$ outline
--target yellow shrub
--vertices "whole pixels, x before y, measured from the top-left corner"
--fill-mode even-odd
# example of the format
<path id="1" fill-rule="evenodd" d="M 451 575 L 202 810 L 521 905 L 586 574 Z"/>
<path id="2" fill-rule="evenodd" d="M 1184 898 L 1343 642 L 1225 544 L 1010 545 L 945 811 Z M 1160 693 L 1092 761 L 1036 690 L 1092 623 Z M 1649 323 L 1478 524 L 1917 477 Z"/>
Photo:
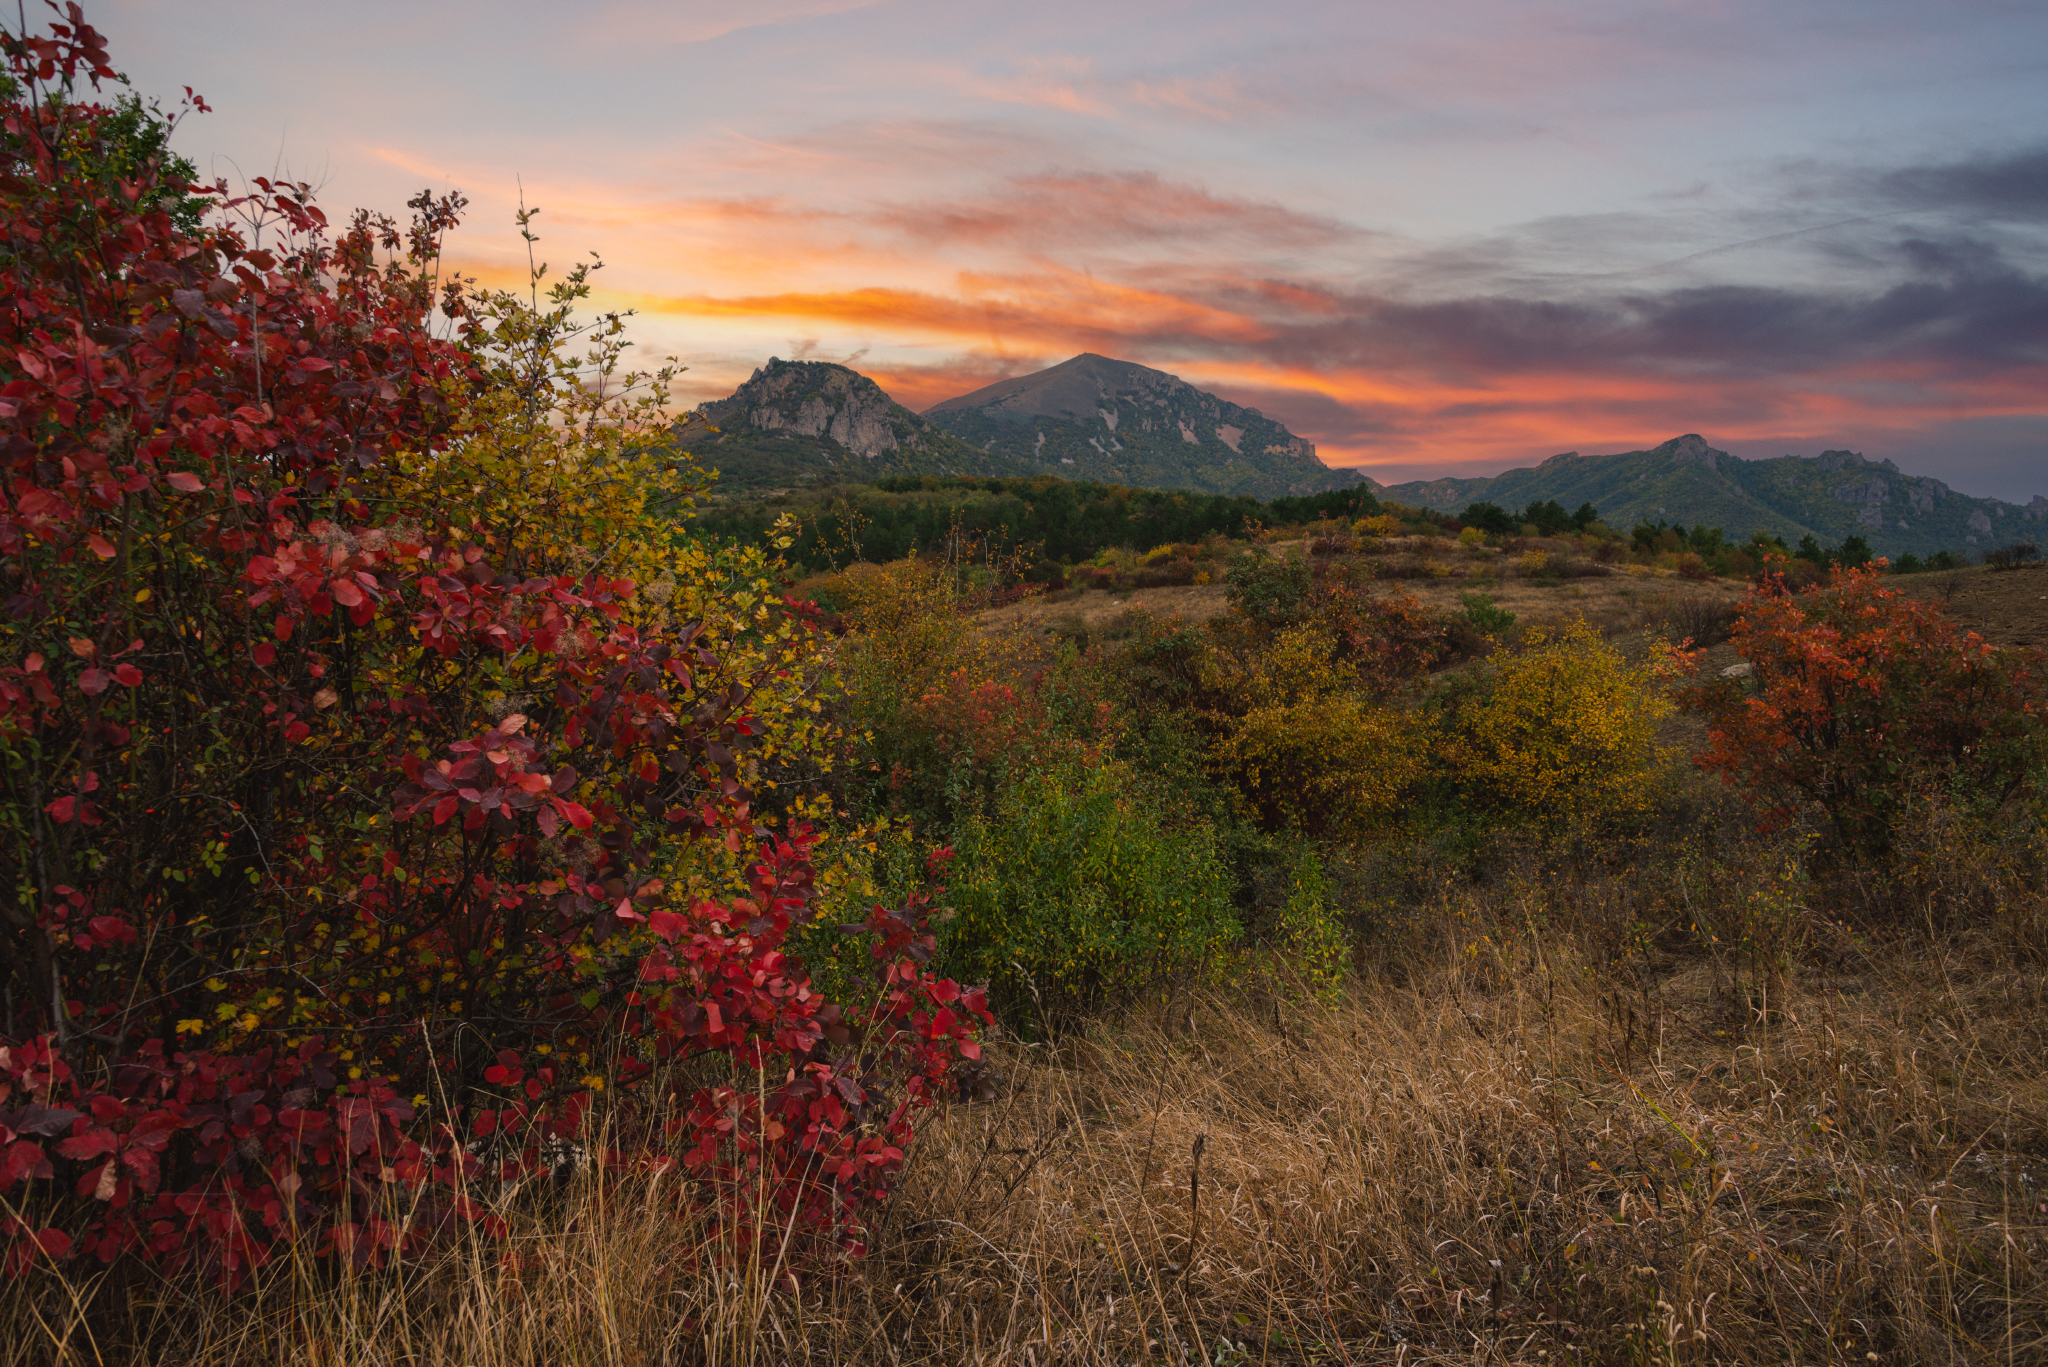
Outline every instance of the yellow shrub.
<path id="1" fill-rule="evenodd" d="M 1390 514 L 1380 514 L 1358 520 L 1353 525 L 1353 534 L 1383 537 L 1399 535 L 1403 532 L 1405 524 L 1397 517 Z"/>
<path id="2" fill-rule="evenodd" d="M 1339 695 L 1312 702 L 1280 703 L 1246 713 L 1216 747 L 1216 759 L 1231 772 L 1264 818 L 1316 836 L 1358 837 L 1396 814 L 1410 785 L 1420 776 L 1424 747 L 1406 716 L 1353 695 Z"/>
<path id="3" fill-rule="evenodd" d="M 1426 748 L 1408 716 L 1358 695 L 1356 671 L 1335 659 L 1335 641 L 1318 627 L 1309 624 L 1283 633 L 1270 652 L 1238 682 L 1243 710 L 1230 718 L 1211 755 L 1220 770 L 1234 780 L 1266 820 L 1321 836 L 1357 836 L 1392 816 L 1422 769 Z"/>
<path id="4" fill-rule="evenodd" d="M 1485 534 L 1479 527 L 1467 526 L 1461 530 L 1458 539 L 1461 545 L 1469 548 L 1484 544 Z"/>
<path id="5" fill-rule="evenodd" d="M 1654 729 L 1672 706 L 1657 689 L 1652 667 L 1631 665 L 1582 620 L 1556 633 L 1531 631 L 1528 648 L 1500 668 L 1492 695 L 1444 742 L 1443 753 L 1459 780 L 1487 802 L 1535 816 L 1568 819 L 1642 809 L 1651 798 Z"/>
<path id="6" fill-rule="evenodd" d="M 1540 550 L 1533 550 L 1523 553 L 1518 559 L 1518 567 L 1522 573 L 1529 575 L 1540 575 L 1550 568 L 1550 557 L 1548 553 Z"/>

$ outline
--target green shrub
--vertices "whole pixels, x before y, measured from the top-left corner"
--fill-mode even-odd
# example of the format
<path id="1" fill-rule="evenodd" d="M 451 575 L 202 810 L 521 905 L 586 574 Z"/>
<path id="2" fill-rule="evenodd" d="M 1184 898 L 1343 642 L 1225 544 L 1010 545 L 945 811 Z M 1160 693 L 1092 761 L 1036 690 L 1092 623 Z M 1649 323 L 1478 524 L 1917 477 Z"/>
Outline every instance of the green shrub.
<path id="1" fill-rule="evenodd" d="M 1348 958 L 1348 939 L 1330 903 L 1330 886 L 1320 861 L 1312 851 L 1303 848 L 1296 857 L 1288 900 L 1282 908 L 1272 938 L 1272 948 L 1280 954 L 1287 976 L 1317 1000 L 1328 1000 L 1336 996 Z"/>
<path id="2" fill-rule="evenodd" d="M 1498 607 L 1490 594 L 1468 592 L 1460 594 L 1460 602 L 1464 609 L 1464 616 L 1475 627 L 1490 636 L 1504 637 L 1517 620 L 1517 615 L 1511 611 Z"/>
<path id="3" fill-rule="evenodd" d="M 1226 598 L 1232 608 L 1247 618 L 1273 628 L 1298 620 L 1314 587 L 1312 572 L 1306 561 L 1296 557 L 1277 559 L 1263 548 L 1255 548 L 1232 559 L 1226 574 Z"/>
<path id="4" fill-rule="evenodd" d="M 1209 825 L 1175 829 L 1160 818 L 1161 806 L 1126 764 L 1105 759 L 1092 765 L 1034 771 L 1006 786 L 991 803 L 963 818 L 957 831 L 952 897 L 956 916 L 940 931 L 941 960 L 974 981 L 990 981 L 1000 1010 L 1012 1024 L 1062 1017 L 1180 971 L 1205 968 L 1241 933 L 1227 873 Z"/>

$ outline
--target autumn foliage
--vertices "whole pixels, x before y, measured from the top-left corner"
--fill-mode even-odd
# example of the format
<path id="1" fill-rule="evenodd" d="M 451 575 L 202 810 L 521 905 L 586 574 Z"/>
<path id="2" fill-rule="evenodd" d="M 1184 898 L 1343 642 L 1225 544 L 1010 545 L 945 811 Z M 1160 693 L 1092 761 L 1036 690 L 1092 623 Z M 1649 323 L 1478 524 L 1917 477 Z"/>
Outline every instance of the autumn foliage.
<path id="1" fill-rule="evenodd" d="M 746 1243 L 767 1227 L 820 1248 L 860 1247 L 861 1210 L 888 1191 L 915 1114 L 939 1095 L 986 1012 L 979 995 L 928 975 L 924 892 L 863 918 L 874 991 L 863 1004 L 822 1001 L 784 943 L 819 907 L 818 833 L 774 781 L 820 743 L 804 698 L 812 619 L 774 597 L 758 560 L 712 565 L 654 514 L 688 502 L 691 470 L 640 452 L 633 436 L 666 379 L 623 372 L 616 317 L 576 341 L 582 269 L 528 300 L 481 292 L 437 269 L 461 200 L 419 196 L 407 227 L 361 213 L 334 231 L 303 186 L 196 187 L 119 154 L 124 124 L 86 92 L 113 78 L 103 41 L 73 8 L 46 36 L 8 34 L 0 148 L 0 813 L 8 868 L 0 931 L 0 1258 L 11 1273 L 68 1256 L 200 1264 L 232 1282 L 292 1244 L 373 1264 L 483 1215 L 475 1184 L 511 1180 L 578 1144 L 596 1090 L 620 1092 L 604 1163 L 681 1163 L 695 1179 L 676 1189 Z M 680 1067 L 687 1108 L 661 1119 L 634 1098 L 672 1091 Z M 195 196 L 210 208 L 202 229 L 179 210 Z"/>
<path id="2" fill-rule="evenodd" d="M 1818 808 L 1847 847 L 1861 854 L 1880 854 L 1891 845 L 1896 825 L 1916 800 L 1936 797 L 1987 818 L 2048 787 L 2048 684 L 2038 652 L 1994 647 L 1931 604 L 1885 587 L 1882 563 L 1838 571 L 1831 585 L 1794 594 L 1780 578 L 1767 574 L 1751 594 L 1733 632 L 1734 649 L 1752 666 L 1746 676 L 1713 678 L 1691 685 L 1687 701 L 1705 712 L 1711 729 L 1699 766 L 1746 790 L 1770 828 L 1789 822 L 1803 803 Z"/>

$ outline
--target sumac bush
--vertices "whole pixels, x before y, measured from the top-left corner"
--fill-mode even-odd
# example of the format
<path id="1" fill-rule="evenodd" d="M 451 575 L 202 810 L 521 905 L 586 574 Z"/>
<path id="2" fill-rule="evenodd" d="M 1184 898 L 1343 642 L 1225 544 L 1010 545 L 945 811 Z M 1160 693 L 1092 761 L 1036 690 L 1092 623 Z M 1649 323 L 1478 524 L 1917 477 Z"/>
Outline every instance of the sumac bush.
<path id="1" fill-rule="evenodd" d="M 361 213 L 336 234 L 302 186 L 188 187 L 128 115 L 85 94 L 112 76 L 103 41 L 73 10 L 44 36 L 6 33 L 0 140 L 0 805 L 6 899 L 0 906 L 0 1262 L 13 1271 L 72 1255 L 200 1265 L 232 1282 L 289 1245 L 376 1263 L 480 1215 L 466 1184 L 529 1171 L 545 1143 L 579 1138 L 591 1095 L 610 1080 L 620 1147 L 604 1161 L 658 1162 L 677 1149 L 696 1180 L 676 1186 L 745 1240 L 769 1221 L 823 1247 L 859 1247 L 862 1209 L 887 1191 L 915 1110 L 935 1099 L 986 1011 L 980 996 L 929 976 L 922 900 L 868 914 L 874 1004 L 848 1011 L 818 999 L 784 943 L 817 905 L 816 836 L 772 780 L 816 769 L 829 744 L 803 700 L 819 670 L 811 615 L 772 598 L 761 559 L 720 561 L 676 538 L 668 518 L 690 500 L 689 472 L 637 452 L 635 430 L 659 410 L 666 376 L 623 373 L 615 317 L 575 343 L 588 270 L 574 271 L 533 308 L 434 273 L 461 200 L 419 196 L 409 228 Z M 673 1134 L 651 1131 L 635 1098 L 681 1059 L 701 1059 Z M 467 1145 L 497 1143 L 488 1166 Z"/>

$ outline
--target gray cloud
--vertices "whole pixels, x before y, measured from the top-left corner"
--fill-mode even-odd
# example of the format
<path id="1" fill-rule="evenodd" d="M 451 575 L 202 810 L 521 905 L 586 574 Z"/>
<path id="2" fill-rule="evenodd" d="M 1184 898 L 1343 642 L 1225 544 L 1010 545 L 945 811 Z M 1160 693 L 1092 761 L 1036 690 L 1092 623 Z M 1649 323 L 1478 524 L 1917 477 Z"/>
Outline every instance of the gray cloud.
<path id="1" fill-rule="evenodd" d="M 2040 225 L 2048 215 L 2048 146 L 2010 153 L 1988 155 L 1944 164 L 1903 168 L 1880 174 L 1871 188 L 1874 197 L 1908 207 L 1946 211 L 1962 216 L 1993 215 Z"/>

